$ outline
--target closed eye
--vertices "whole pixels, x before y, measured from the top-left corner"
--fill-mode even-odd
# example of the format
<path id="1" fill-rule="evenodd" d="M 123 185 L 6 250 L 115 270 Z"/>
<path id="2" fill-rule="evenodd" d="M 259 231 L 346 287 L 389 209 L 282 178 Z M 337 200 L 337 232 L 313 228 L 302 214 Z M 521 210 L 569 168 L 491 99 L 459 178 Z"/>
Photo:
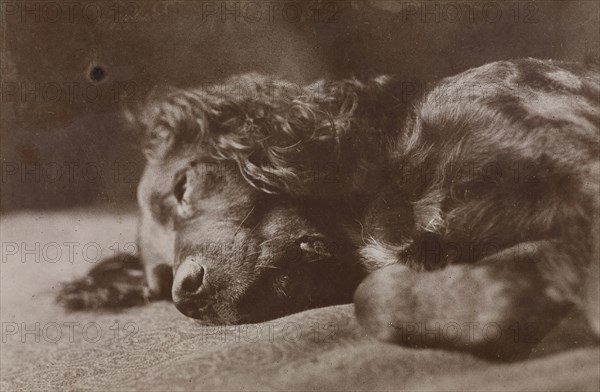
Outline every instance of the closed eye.
<path id="1" fill-rule="evenodd" d="M 174 187 L 173 193 L 178 203 L 182 203 L 187 187 L 187 175 L 184 173 L 177 181 Z"/>

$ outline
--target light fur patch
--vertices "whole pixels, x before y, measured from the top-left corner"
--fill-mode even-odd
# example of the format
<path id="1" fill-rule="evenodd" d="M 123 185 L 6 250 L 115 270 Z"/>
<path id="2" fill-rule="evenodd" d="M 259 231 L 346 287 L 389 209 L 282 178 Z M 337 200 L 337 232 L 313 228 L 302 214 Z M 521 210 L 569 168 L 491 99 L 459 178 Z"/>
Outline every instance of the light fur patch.
<path id="1" fill-rule="evenodd" d="M 397 264 L 399 261 L 399 254 L 409 245 L 393 245 L 371 239 L 360 251 L 360 253 L 362 260 L 362 264 L 367 271 L 371 272 L 392 264 Z"/>
<path id="2" fill-rule="evenodd" d="M 576 76 L 569 72 L 564 70 L 558 70 L 546 73 L 544 76 L 554 81 L 559 84 L 563 85 L 572 89 L 578 89 L 582 87 L 582 83 Z"/>
<path id="3" fill-rule="evenodd" d="M 530 116 L 538 116 L 549 119 L 565 121 L 576 125 L 584 129 L 592 129 L 596 126 L 585 117 L 578 114 L 583 113 L 598 114 L 598 110 L 585 100 L 581 99 L 574 95 L 571 99 L 566 99 L 562 96 L 551 93 L 539 92 L 536 96 L 524 102 L 526 110 Z"/>
<path id="4" fill-rule="evenodd" d="M 417 230 L 434 233 L 440 233 L 444 225 L 444 220 L 441 208 L 441 204 L 445 196 L 441 190 L 433 190 L 426 193 L 424 197 L 414 203 L 414 219 Z"/>

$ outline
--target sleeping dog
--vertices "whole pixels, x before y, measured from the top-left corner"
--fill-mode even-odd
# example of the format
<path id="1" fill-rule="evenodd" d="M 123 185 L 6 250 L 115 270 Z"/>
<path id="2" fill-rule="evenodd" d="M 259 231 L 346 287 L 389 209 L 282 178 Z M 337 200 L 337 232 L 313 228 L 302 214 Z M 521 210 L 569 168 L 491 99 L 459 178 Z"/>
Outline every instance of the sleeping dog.
<path id="1" fill-rule="evenodd" d="M 170 89 L 153 93 L 144 107 L 131 116 L 144 130 L 143 149 L 148 162 L 137 192 L 140 208 L 139 243 L 145 278 L 125 283 L 126 270 L 139 272 L 141 265 L 110 260 L 96 267 L 85 279 L 65 285 L 58 299 L 69 308 L 126 306 L 171 296 L 180 312 L 209 324 L 260 322 L 304 309 L 354 301 L 359 322 L 376 338 L 406 345 L 465 349 L 493 355 L 522 348 L 507 331 L 519 326 L 527 326 L 531 343 L 539 340 L 570 310 L 577 309 L 587 316 L 595 332 L 600 332 L 598 308 L 600 132 L 600 69 L 595 65 L 524 59 L 491 63 L 445 79 L 428 88 L 410 107 L 397 98 L 404 95 L 402 82 L 385 76 L 366 81 L 317 82 L 304 87 L 254 74 L 231 78 L 223 84 L 188 90 Z M 440 338 L 439 334 L 415 333 L 415 326 L 429 332 L 448 325 L 485 326 L 465 335 Z M 498 339 L 488 339 L 489 325 Z"/>

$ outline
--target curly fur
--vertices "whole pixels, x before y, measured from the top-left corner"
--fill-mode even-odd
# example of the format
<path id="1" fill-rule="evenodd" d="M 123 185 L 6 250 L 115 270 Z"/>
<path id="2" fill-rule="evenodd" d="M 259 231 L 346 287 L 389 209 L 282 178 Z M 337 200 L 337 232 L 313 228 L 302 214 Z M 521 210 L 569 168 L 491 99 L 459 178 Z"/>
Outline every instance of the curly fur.
<path id="1" fill-rule="evenodd" d="M 155 90 L 142 108 L 131 116 L 144 128 L 143 149 L 149 162 L 137 192 L 141 208 L 140 247 L 151 292 L 164 290 L 161 265 L 172 264 L 175 277 L 172 293 L 177 307 L 188 315 L 211 323 L 258 321 L 305 308 L 347 301 L 363 276 L 371 273 L 354 294 L 358 319 L 376 337 L 404 344 L 466 349 L 497 358 L 508 358 L 529 345 L 508 339 L 492 342 L 479 335 L 450 341 L 406 334 L 402 326 L 409 321 L 428 327 L 445 323 L 494 323 L 506 332 L 516 323 L 530 323 L 537 342 L 571 307 L 586 308 L 593 328 L 600 331 L 597 309 L 597 288 L 586 273 L 597 268 L 598 181 L 591 176 L 598 173 L 600 106 L 599 70 L 597 66 L 526 59 L 491 63 L 436 83 L 411 107 L 398 102 L 403 83 L 385 75 L 368 81 L 317 82 L 305 87 L 255 74 L 237 76 L 217 85 L 194 89 Z M 241 259 L 207 253 L 201 241 L 234 243 L 242 252 Z M 201 180 L 199 161 L 235 164 L 235 169 L 211 174 L 210 180 Z M 192 291 L 186 286 L 198 260 L 203 260 Z"/>
<path id="2" fill-rule="evenodd" d="M 379 77 L 366 84 L 353 80 L 329 84 L 318 82 L 305 87 L 255 74 L 249 74 L 227 80 L 221 85 L 193 90 L 173 89 L 153 92 L 138 117 L 146 131 L 143 145 L 146 156 L 153 161 L 165 160 L 182 153 L 182 149 L 202 149 L 207 156 L 219 161 L 234 161 L 250 184 L 258 190 L 268 193 L 310 194 L 314 192 L 314 170 L 330 161 L 344 165 L 340 170 L 345 173 L 356 173 L 354 178 L 332 194 L 330 189 L 321 195 L 337 196 L 342 192 L 358 190 L 363 185 L 365 173 L 370 173 L 373 152 L 365 151 L 365 146 L 382 149 L 386 135 L 377 124 L 366 124 L 365 117 L 357 107 L 358 100 L 370 99 L 366 95 L 372 95 L 387 82 L 388 77 Z M 373 146 L 375 141 L 382 146 Z"/>

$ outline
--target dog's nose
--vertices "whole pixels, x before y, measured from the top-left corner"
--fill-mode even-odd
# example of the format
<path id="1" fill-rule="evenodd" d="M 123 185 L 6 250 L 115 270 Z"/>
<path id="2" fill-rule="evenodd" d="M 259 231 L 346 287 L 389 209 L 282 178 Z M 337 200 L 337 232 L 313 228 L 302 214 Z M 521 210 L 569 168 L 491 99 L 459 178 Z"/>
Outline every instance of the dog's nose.
<path id="1" fill-rule="evenodd" d="M 173 297 L 192 297 L 199 298 L 204 294 L 205 288 L 206 272 L 205 268 L 201 265 L 192 257 L 187 257 L 177 270 L 174 278 L 173 287 Z"/>
<path id="2" fill-rule="evenodd" d="M 188 275 L 184 277 L 181 283 L 181 288 L 184 292 L 193 293 L 197 292 L 203 285 L 204 269 L 202 266 L 198 266 L 193 268 Z"/>

